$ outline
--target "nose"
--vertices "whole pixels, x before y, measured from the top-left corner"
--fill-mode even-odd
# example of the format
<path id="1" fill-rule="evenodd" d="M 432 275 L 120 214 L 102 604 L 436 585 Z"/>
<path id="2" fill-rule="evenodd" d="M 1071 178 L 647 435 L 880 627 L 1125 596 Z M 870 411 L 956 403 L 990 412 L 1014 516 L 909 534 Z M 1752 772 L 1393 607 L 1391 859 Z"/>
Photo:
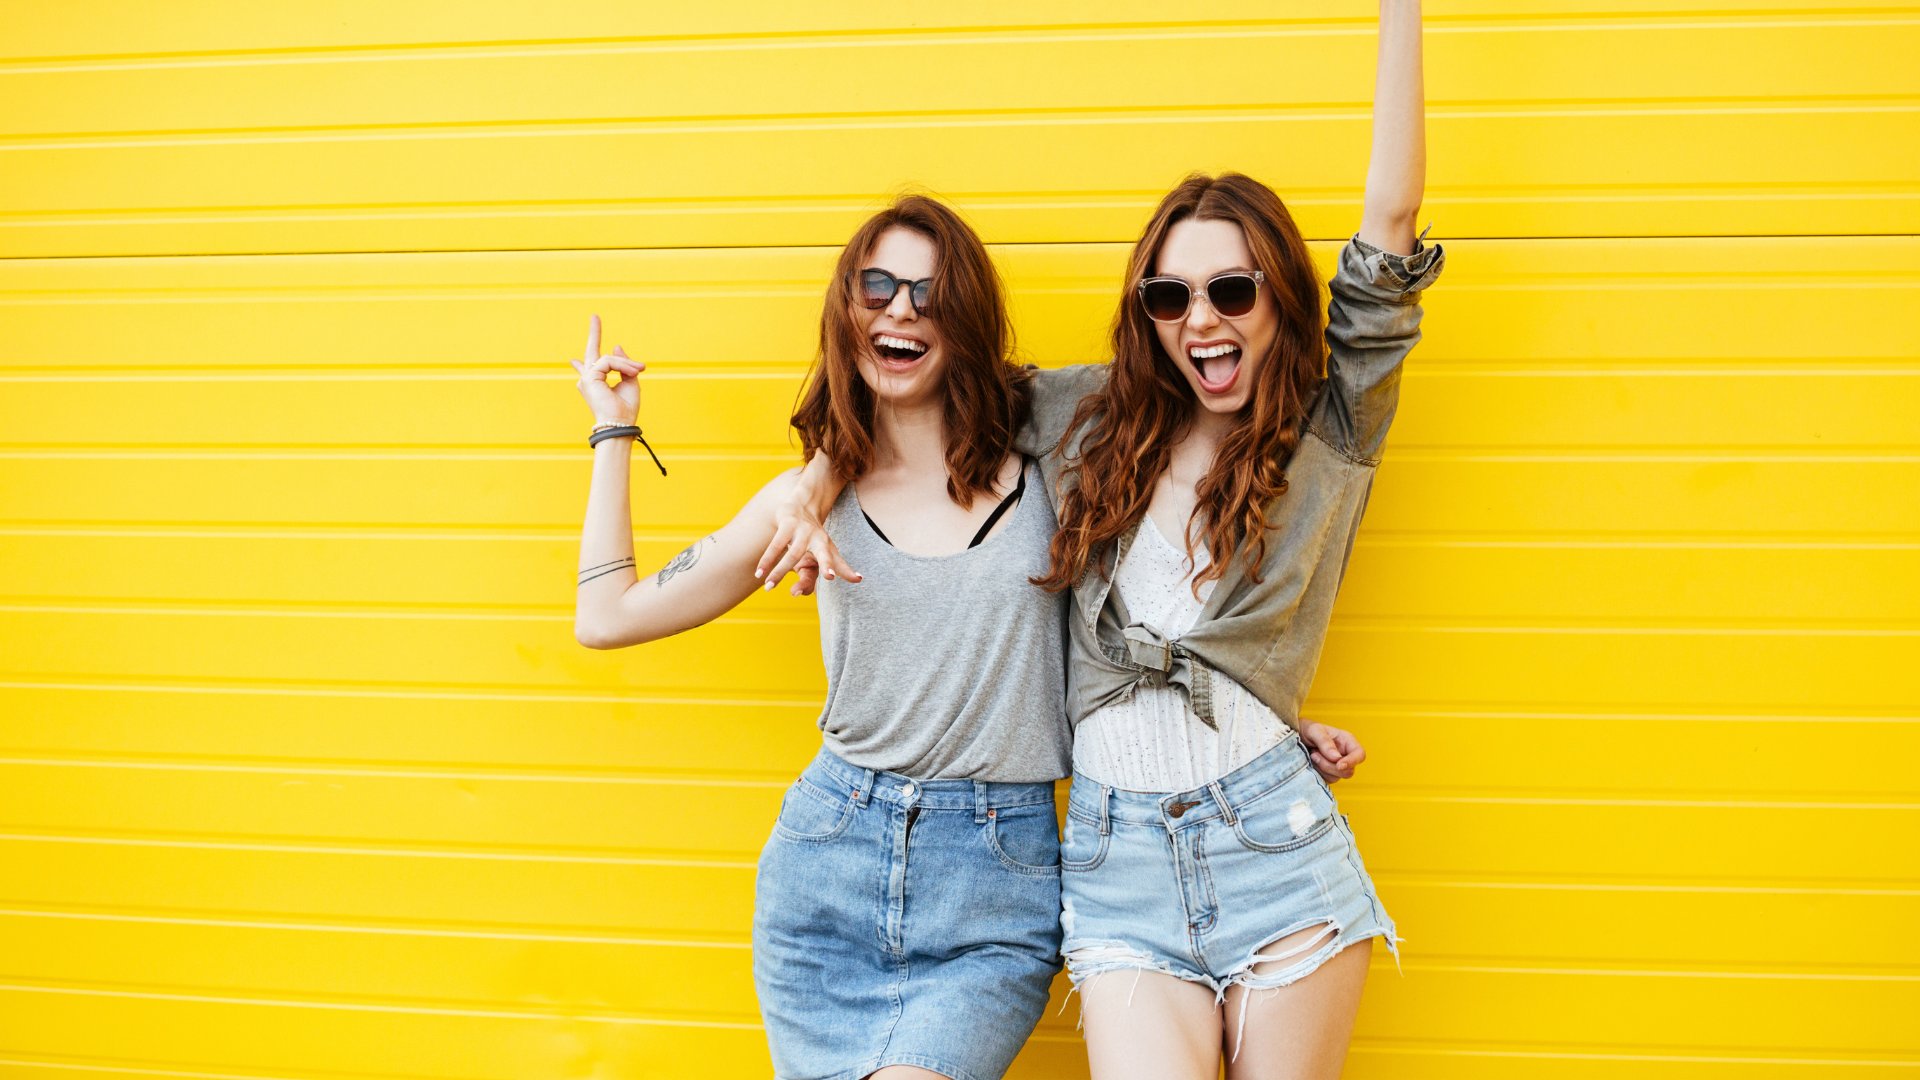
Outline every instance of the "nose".
<path id="1" fill-rule="evenodd" d="M 1198 333 L 1217 325 L 1219 320 L 1217 314 L 1213 309 L 1204 289 L 1195 291 L 1187 314 L 1186 325 L 1189 330 Z"/>
<path id="2" fill-rule="evenodd" d="M 911 285 L 907 282 L 900 282 L 886 310 L 889 316 L 897 322 L 909 322 L 917 319 L 917 313 L 913 307 L 911 299 Z"/>

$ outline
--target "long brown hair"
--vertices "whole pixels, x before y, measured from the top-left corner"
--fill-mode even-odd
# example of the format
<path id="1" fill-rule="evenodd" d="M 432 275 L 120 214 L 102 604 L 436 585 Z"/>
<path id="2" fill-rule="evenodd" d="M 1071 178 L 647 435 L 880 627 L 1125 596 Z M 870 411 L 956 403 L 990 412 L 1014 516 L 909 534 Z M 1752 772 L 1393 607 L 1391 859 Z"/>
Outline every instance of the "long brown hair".
<path id="1" fill-rule="evenodd" d="M 1234 556 L 1246 546 L 1254 582 L 1266 552 L 1267 505 L 1287 490 L 1284 466 L 1301 437 L 1298 424 L 1322 378 L 1324 318 L 1319 279 L 1298 230 L 1280 199 L 1266 185 L 1231 171 L 1215 178 L 1193 173 L 1163 198 L 1131 253 L 1123 296 L 1112 331 L 1113 363 L 1105 388 L 1080 402 L 1067 431 L 1088 428 L 1078 454 L 1068 463 L 1058 530 L 1051 543 L 1049 575 L 1034 582 L 1052 592 L 1069 587 L 1146 512 L 1157 479 L 1168 467 L 1173 446 L 1190 428 L 1199 403 L 1136 298 L 1136 283 L 1151 274 L 1170 227 L 1187 218 L 1238 223 L 1279 312 L 1275 344 L 1255 367 L 1252 397 L 1220 444 L 1210 470 L 1196 488 L 1197 508 L 1186 530 L 1186 547 L 1191 558 L 1197 529 L 1210 555 L 1210 564 L 1193 585 L 1222 577 Z"/>
<path id="2" fill-rule="evenodd" d="M 802 438 L 805 455 L 824 449 L 839 474 L 851 482 L 874 467 L 874 396 L 857 369 L 856 358 L 868 348 L 852 317 L 853 276 L 865 263 L 883 232 L 904 227 L 928 238 L 937 251 L 926 314 L 936 320 L 941 346 L 947 353 L 944 371 L 944 411 L 949 495 L 959 506 L 970 507 L 975 494 L 994 495 L 995 481 L 1025 413 L 1030 379 L 1025 371 L 1011 363 L 1012 333 L 1002 282 L 980 238 L 955 211 L 930 197 L 909 193 L 866 221 L 845 246 L 827 289 L 820 324 L 819 348 L 809 383 L 790 421 Z"/>

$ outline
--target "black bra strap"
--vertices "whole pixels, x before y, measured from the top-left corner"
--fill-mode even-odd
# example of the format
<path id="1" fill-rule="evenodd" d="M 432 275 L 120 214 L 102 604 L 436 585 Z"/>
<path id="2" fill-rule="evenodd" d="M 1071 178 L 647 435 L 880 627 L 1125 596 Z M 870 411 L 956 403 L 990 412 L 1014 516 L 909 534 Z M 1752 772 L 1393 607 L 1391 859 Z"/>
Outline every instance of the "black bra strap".
<path id="1" fill-rule="evenodd" d="M 1015 488 L 993 511 L 974 536 L 968 546 L 970 548 L 977 546 L 983 541 L 999 520 L 1022 496 L 1026 485 L 1026 468 L 1027 460 L 1023 454 L 1019 478 Z"/>
<path id="2" fill-rule="evenodd" d="M 970 548 L 978 546 L 985 538 L 1002 516 L 1019 501 L 1026 487 L 1026 469 L 1030 459 L 1023 455 L 1021 469 L 1016 486 L 1001 502 L 990 515 L 974 536 L 968 546 Z M 890 546 L 895 546 L 873 519 L 862 509 L 862 516 L 876 535 Z"/>

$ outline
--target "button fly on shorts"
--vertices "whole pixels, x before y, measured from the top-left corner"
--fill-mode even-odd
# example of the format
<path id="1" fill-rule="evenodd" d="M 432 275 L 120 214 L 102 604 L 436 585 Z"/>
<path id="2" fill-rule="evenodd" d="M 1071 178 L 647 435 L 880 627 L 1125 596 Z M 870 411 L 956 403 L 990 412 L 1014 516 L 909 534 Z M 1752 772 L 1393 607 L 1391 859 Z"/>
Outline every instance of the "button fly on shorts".
<path id="1" fill-rule="evenodd" d="M 1168 815 L 1175 818 L 1179 818 L 1188 810 L 1200 805 L 1199 801 L 1184 801 L 1174 803 L 1167 807 L 1167 811 Z"/>

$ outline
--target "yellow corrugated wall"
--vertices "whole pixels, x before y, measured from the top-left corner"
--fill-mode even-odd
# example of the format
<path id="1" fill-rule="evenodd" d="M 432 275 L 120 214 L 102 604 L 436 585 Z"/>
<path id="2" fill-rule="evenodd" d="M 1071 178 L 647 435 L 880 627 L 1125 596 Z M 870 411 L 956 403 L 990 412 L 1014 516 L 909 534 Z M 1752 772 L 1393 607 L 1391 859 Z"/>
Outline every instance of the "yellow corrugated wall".
<path id="1" fill-rule="evenodd" d="M 672 475 L 634 471 L 639 562 L 659 564 L 793 458 L 784 430 L 835 247 L 888 190 L 915 181 L 952 198 L 996 245 L 1027 354 L 1047 364 L 1098 358 L 1127 245 L 1158 195 L 1189 169 L 1246 169 L 1280 190 L 1324 260 L 1357 224 L 1375 41 L 1367 2 L 876 5 L 76 1 L 0 8 L 0 1076 L 394 1080 L 767 1076 L 746 951 L 753 862 L 785 783 L 812 751 L 821 678 L 811 603 L 760 597 L 714 626 L 656 645 L 597 654 L 572 640 L 572 580 L 590 461 L 571 369 L 590 311 L 649 368 L 643 418 Z M 1431 0 L 1427 41 L 1430 216 L 1449 249 L 1308 713 L 1359 732 L 1371 760 L 1340 796 L 1404 938 L 1405 976 L 1377 949 L 1347 1075 L 1432 1080 L 1907 1077 L 1920 1063 L 1920 8 L 1876 3 Z M 1043 1023 L 1016 1076 L 1084 1076 L 1072 1009 Z"/>

